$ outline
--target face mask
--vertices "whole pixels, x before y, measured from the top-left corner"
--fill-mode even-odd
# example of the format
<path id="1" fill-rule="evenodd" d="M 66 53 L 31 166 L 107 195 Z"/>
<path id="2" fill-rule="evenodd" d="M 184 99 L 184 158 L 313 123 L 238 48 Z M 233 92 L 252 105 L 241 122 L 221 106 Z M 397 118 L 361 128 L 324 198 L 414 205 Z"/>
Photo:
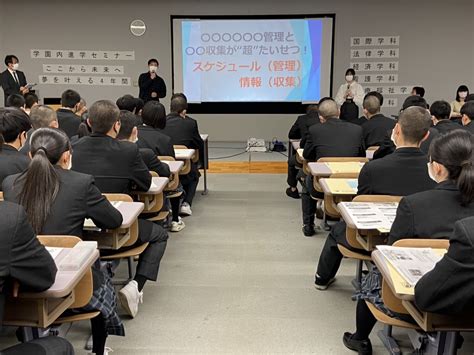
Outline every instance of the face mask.
<path id="1" fill-rule="evenodd" d="M 397 146 L 395 139 L 395 132 L 393 129 L 391 135 L 391 141 L 395 144 L 393 145 Z"/>
<path id="2" fill-rule="evenodd" d="M 158 68 L 157 66 L 149 66 L 149 71 L 152 72 L 156 72 Z"/>
<path id="3" fill-rule="evenodd" d="M 138 137 L 136 137 L 133 141 L 133 143 L 137 143 L 138 139 Z"/>
<path id="4" fill-rule="evenodd" d="M 345 78 L 347 82 L 349 82 L 353 81 L 353 75 L 346 75 Z"/>
<path id="5" fill-rule="evenodd" d="M 13 64 L 13 70 L 15 70 L 15 71 L 19 69 L 19 65 L 20 64 L 17 63 Z"/>
<path id="6" fill-rule="evenodd" d="M 69 161 L 68 165 L 67 170 L 71 170 L 72 168 L 72 157 L 71 155 Z"/>
<path id="7" fill-rule="evenodd" d="M 427 163 L 428 172 L 429 176 L 433 181 L 437 182 L 436 177 L 435 177 L 431 167 L 432 163 Z"/>
<path id="8" fill-rule="evenodd" d="M 467 92 L 459 92 L 459 96 L 461 99 L 465 99 L 467 96 Z"/>

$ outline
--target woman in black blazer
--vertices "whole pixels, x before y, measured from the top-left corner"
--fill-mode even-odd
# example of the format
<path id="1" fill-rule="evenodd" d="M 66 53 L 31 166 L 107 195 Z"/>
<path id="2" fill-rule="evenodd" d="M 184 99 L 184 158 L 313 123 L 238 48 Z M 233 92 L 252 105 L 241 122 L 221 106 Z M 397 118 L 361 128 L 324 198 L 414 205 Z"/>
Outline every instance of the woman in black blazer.
<path id="1" fill-rule="evenodd" d="M 402 238 L 452 238 L 455 222 L 461 219 L 474 216 L 474 138 L 469 132 L 460 129 L 449 132 L 434 139 L 430 147 L 428 169 L 430 177 L 438 183 L 434 189 L 407 196 L 402 199 L 398 207 L 396 216 L 390 232 L 389 245 Z M 370 273 L 364 283 L 363 290 L 357 295 L 358 299 L 356 314 L 356 333 L 345 332 L 343 340 L 346 347 L 362 354 L 371 354 L 372 350 L 369 335 L 375 324 L 376 320 L 366 305 L 366 301 L 370 301 L 380 310 L 392 316 L 399 317 L 384 306 L 381 296 L 381 281 L 380 272 Z"/>
<path id="2" fill-rule="evenodd" d="M 72 156 L 70 143 L 66 134 L 58 129 L 42 128 L 37 130 L 32 134 L 30 143 L 31 147 L 30 154 L 32 158 L 30 165 L 24 173 L 11 176 L 6 179 L 3 184 L 5 200 L 16 202 L 24 207 L 30 223 L 37 234 L 70 235 L 81 236 L 85 218 L 91 218 L 98 227 L 110 229 L 119 227 L 122 222 L 122 215 L 102 195 L 94 184 L 94 180 L 92 176 L 69 170 Z M 108 333 L 118 335 L 124 335 L 123 326 L 116 310 L 116 297 L 115 292 L 107 276 L 96 267 L 93 268 L 94 292 L 90 302 L 83 310 L 97 310 L 102 311 L 100 315 L 91 320 L 93 337 L 93 352 L 97 354 L 103 354 Z"/>

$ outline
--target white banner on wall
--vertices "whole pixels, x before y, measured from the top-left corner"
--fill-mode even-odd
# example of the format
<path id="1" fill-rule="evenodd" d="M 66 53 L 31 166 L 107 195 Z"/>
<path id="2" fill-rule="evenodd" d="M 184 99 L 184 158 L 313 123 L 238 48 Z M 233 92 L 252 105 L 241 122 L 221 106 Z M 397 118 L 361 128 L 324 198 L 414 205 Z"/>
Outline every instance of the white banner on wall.
<path id="1" fill-rule="evenodd" d="M 364 75 L 356 75 L 356 80 L 362 85 L 372 83 L 389 83 L 387 84 L 394 83 L 398 83 L 398 74 L 370 74 Z"/>
<path id="2" fill-rule="evenodd" d="M 108 61 L 131 60 L 135 60 L 135 51 L 107 51 L 99 50 L 101 51 L 85 50 L 72 50 L 50 49 L 30 49 L 31 58 L 36 59 L 51 59 L 74 60 L 99 60 Z"/>
<path id="3" fill-rule="evenodd" d="M 92 74 L 115 75 L 124 75 L 124 66 L 104 65 L 87 65 L 65 64 L 43 64 L 43 72 L 47 74 L 49 73 L 54 74 L 72 74 L 70 75 L 79 74 Z"/>
<path id="4" fill-rule="evenodd" d="M 366 37 L 351 37 L 351 47 L 375 46 L 399 46 L 400 36 L 370 36 Z"/>
<path id="5" fill-rule="evenodd" d="M 40 75 L 38 84 L 51 85 L 86 85 L 93 86 L 91 85 L 106 86 L 131 86 L 131 79 L 128 77 L 122 77 L 100 76 L 85 76 L 63 75 Z"/>
<path id="6" fill-rule="evenodd" d="M 394 71 L 398 71 L 399 66 L 399 62 L 397 61 L 391 61 L 387 62 L 352 62 L 350 63 L 350 67 L 354 69 L 357 72 L 373 72 Z"/>
<path id="7" fill-rule="evenodd" d="M 365 59 L 365 58 L 380 59 L 399 58 L 399 48 L 374 48 L 372 49 L 351 49 L 350 58 L 353 59 L 360 59 L 358 58 Z"/>
<path id="8" fill-rule="evenodd" d="M 371 91 L 376 91 L 382 94 L 383 95 L 408 95 L 412 92 L 411 91 L 414 86 L 421 86 L 417 84 L 410 85 L 392 86 L 378 86 L 375 84 L 371 86 L 369 85 L 363 85 L 363 86 L 365 93 L 367 93 Z"/>
<path id="9" fill-rule="evenodd" d="M 382 107 L 387 108 L 397 108 L 398 106 L 398 99 L 396 98 L 386 98 L 384 102 Z"/>

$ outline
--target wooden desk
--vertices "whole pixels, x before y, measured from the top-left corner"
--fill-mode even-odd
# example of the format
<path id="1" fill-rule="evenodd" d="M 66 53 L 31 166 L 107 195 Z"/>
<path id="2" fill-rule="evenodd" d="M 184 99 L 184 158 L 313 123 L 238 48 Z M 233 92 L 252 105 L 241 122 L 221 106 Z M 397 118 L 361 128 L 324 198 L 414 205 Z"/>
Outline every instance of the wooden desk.
<path id="1" fill-rule="evenodd" d="M 179 173 L 182 168 L 184 164 L 184 162 L 182 161 L 161 161 L 164 163 L 168 165 L 170 169 L 170 171 L 173 175 L 175 174 L 179 174 Z"/>
<path id="2" fill-rule="evenodd" d="M 308 164 L 309 170 L 313 176 L 320 178 L 330 177 L 333 173 L 359 173 L 365 163 L 355 162 L 328 162 L 330 163 L 324 162 L 313 162 Z"/>
<path id="3" fill-rule="evenodd" d="M 377 150 L 366 150 L 366 157 L 370 160 L 372 160 L 375 152 Z"/>
<path id="4" fill-rule="evenodd" d="M 175 149 L 175 156 L 176 160 L 188 160 L 192 159 L 193 155 L 195 154 L 195 150 L 193 149 Z"/>
<path id="5" fill-rule="evenodd" d="M 144 203 L 144 212 L 150 211 L 157 204 L 163 204 L 163 192 L 165 188 L 169 183 L 169 179 L 165 177 L 152 177 L 152 183 L 149 190 L 145 192 L 133 191 L 132 194 L 137 196 L 137 198 L 139 201 Z"/>
<path id="6" fill-rule="evenodd" d="M 200 134 L 201 138 L 204 142 L 203 163 L 204 186 L 204 190 L 201 195 L 207 195 L 208 191 L 207 182 L 207 173 L 209 162 L 209 149 L 208 145 L 209 135 L 207 134 Z"/>
<path id="7" fill-rule="evenodd" d="M 358 181 L 357 179 L 331 178 L 323 178 L 319 180 L 319 181 L 323 191 L 326 195 L 338 197 L 351 197 L 357 195 L 357 191 Z"/>
<path id="8" fill-rule="evenodd" d="M 20 292 L 17 298 L 7 297 L 3 324 L 13 326 L 37 327 L 46 328 L 55 322 L 61 315 L 65 311 L 74 303 L 74 289 L 86 272 L 94 263 L 99 257 L 99 251 L 94 249 L 87 260 L 81 266 L 79 270 L 73 271 L 64 271 L 58 270 L 54 284 L 48 290 L 41 292 Z M 54 259 L 57 264 L 67 253 L 63 251 Z"/>
<path id="9" fill-rule="evenodd" d="M 300 140 L 290 140 L 292 146 L 295 151 L 298 151 L 296 150 L 300 149 Z"/>
<path id="10" fill-rule="evenodd" d="M 84 226 L 84 233 L 82 239 L 85 240 L 90 240 L 97 241 L 99 249 L 106 249 L 119 250 L 130 238 L 130 228 L 144 209 L 144 204 L 141 202 L 130 202 L 116 201 L 111 203 L 121 212 L 123 219 L 122 225 L 118 228 L 113 230 L 101 230 L 96 227 L 91 220 L 87 220 Z"/>
<path id="11" fill-rule="evenodd" d="M 173 191 L 177 189 L 179 185 L 179 175 L 184 166 L 184 162 L 182 161 L 161 161 L 169 166 L 171 174 L 169 183 L 165 189 L 165 191 Z"/>

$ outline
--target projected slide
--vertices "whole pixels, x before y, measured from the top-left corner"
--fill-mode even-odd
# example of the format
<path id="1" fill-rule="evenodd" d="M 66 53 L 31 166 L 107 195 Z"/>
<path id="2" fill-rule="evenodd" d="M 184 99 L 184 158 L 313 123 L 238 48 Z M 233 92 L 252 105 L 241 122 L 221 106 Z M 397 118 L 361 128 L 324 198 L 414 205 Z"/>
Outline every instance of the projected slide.
<path id="1" fill-rule="evenodd" d="M 190 102 L 308 102 L 317 101 L 323 96 L 328 95 L 331 55 L 330 47 L 332 31 L 324 28 L 324 19 L 282 19 L 220 20 L 184 20 L 180 20 L 180 52 L 176 53 L 175 45 L 174 61 L 178 70 L 178 88 L 181 85 Z"/>

